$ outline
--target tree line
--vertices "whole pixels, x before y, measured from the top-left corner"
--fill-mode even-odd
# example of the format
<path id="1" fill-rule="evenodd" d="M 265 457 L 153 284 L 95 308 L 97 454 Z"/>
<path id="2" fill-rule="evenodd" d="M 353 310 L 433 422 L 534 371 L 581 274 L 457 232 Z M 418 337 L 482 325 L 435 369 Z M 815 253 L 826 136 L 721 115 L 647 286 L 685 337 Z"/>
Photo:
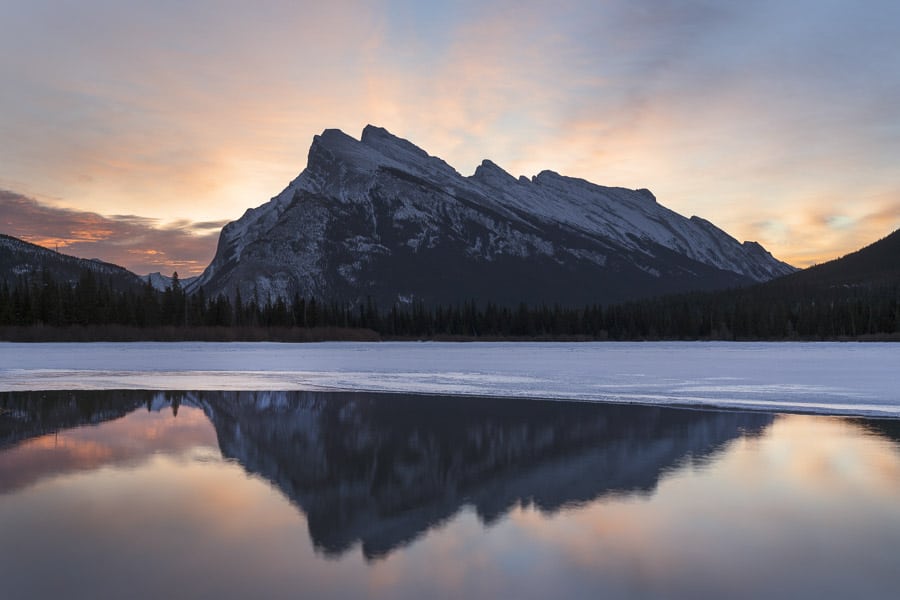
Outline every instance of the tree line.
<path id="1" fill-rule="evenodd" d="M 262 331 L 252 339 L 265 339 L 269 332 L 300 329 L 369 330 L 381 338 L 493 339 L 693 340 L 698 339 L 744 340 L 834 339 L 900 336 L 900 286 L 893 284 L 841 286 L 820 286 L 773 282 L 764 285 L 727 291 L 690 293 L 606 306 L 598 304 L 580 307 L 519 305 L 514 307 L 473 301 L 447 306 L 426 306 L 421 303 L 397 304 L 383 309 L 370 299 L 353 304 L 305 297 L 266 299 L 218 296 L 209 299 L 202 289 L 193 294 L 186 294 L 176 275 L 167 290 L 160 292 L 149 284 L 118 290 L 111 282 L 86 269 L 74 283 L 56 281 L 48 271 L 0 283 L 0 327 L 47 327 L 51 328 L 119 326 L 144 331 L 170 327 L 182 332 L 186 340 L 196 328 Z"/>

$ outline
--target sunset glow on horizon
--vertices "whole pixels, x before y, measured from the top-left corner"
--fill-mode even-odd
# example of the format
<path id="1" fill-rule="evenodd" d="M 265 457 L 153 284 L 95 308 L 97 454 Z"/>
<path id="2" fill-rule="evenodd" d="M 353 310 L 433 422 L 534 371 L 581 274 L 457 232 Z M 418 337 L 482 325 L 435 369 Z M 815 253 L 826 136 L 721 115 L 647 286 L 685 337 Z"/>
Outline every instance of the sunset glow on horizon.
<path id="1" fill-rule="evenodd" d="M 220 227 L 279 193 L 304 168 L 312 136 L 336 127 L 356 138 L 368 123 L 388 128 L 469 176 L 485 157 L 518 177 L 548 169 L 603 185 L 651 189 L 660 203 L 688 217 L 700 215 L 740 240 L 757 240 L 778 258 L 800 267 L 840 257 L 900 228 L 900 4 L 885 1 L 725 4 L 701 0 L 642 2 L 564 0 L 550 9 L 544 2 L 456 2 L 435 4 L 396 0 L 323 3 L 268 1 L 249 3 L 196 0 L 184 3 L 87 0 L 77 3 L 13 0 L 0 6 L 0 135 L 0 232 L 79 256 L 115 262 L 138 272 L 197 274 L 212 260 Z"/>

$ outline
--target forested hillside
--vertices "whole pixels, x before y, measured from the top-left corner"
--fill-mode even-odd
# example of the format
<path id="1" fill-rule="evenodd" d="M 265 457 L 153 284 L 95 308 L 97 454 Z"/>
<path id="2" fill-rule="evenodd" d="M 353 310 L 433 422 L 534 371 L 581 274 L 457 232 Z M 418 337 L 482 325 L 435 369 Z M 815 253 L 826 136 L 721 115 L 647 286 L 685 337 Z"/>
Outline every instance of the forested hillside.
<path id="1" fill-rule="evenodd" d="M 355 305 L 299 296 L 263 301 L 253 298 L 206 297 L 203 289 L 188 295 L 175 275 L 171 286 L 161 293 L 148 284 L 121 289 L 113 278 L 85 269 L 74 283 L 56 280 L 48 269 L 0 282 L 0 334 L 3 339 L 29 339 L 28 328 L 83 328 L 79 338 L 109 338 L 103 327 L 129 328 L 128 339 L 156 339 L 159 328 L 169 328 L 165 339 L 311 339 L 302 331 L 330 328 L 331 332 L 320 332 L 316 338 L 544 339 L 681 340 L 710 339 L 733 340 L 759 340 L 892 339 L 900 336 L 900 272 L 896 259 L 900 254 L 900 231 L 849 256 L 763 284 L 721 292 L 683 294 L 608 306 L 593 304 L 579 308 L 466 302 L 451 305 L 399 304 L 381 308 L 371 299 Z"/>

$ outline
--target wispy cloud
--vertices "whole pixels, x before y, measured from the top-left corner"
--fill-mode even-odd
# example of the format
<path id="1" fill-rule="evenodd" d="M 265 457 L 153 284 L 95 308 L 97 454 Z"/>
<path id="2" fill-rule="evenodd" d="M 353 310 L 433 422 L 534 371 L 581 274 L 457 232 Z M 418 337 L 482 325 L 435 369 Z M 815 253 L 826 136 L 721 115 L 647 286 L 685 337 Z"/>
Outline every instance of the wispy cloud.
<path id="1" fill-rule="evenodd" d="M 97 258 L 120 265 L 140 274 L 158 271 L 168 274 L 177 270 L 182 277 L 200 273 L 212 259 L 218 234 L 225 221 L 195 223 L 184 220 L 163 225 L 154 219 L 131 215 L 104 216 L 96 213 L 51 207 L 17 193 L 0 190 L 0 232 L 49 248 L 84 258 Z"/>

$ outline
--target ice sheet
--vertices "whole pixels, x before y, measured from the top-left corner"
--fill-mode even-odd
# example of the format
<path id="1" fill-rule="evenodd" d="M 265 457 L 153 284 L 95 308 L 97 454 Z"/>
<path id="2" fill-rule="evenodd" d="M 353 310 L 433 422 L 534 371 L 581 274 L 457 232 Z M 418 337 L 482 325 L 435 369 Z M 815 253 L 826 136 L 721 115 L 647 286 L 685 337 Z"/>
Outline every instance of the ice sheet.
<path id="1" fill-rule="evenodd" d="M 737 343 L 715 342 L 631 343 L 445 343 L 432 342 L 336 343 L 310 344 L 244 343 L 172 343 L 0 344 L 0 391 L 71 389 L 292 390 L 342 390 L 497 396 L 663 404 L 696 405 L 852 415 L 900 417 L 900 345 L 887 343 Z"/>

